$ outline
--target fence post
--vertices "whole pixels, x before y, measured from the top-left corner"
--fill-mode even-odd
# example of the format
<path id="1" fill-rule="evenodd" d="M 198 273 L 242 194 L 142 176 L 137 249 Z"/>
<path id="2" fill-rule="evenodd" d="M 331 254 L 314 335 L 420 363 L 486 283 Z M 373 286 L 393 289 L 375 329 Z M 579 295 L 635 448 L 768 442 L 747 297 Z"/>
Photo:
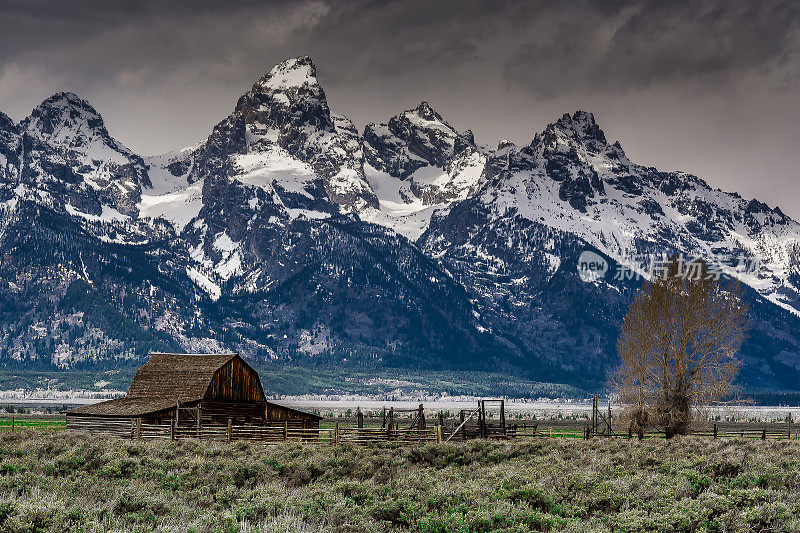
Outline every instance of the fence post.
<path id="1" fill-rule="evenodd" d="M 227 432 L 226 436 L 227 442 L 231 442 L 232 432 L 232 419 L 228 417 L 227 424 Z"/>
<path id="2" fill-rule="evenodd" d="M 357 415 L 358 429 L 363 429 L 363 413 L 360 408 L 360 405 L 357 409 Z"/>
<path id="3" fill-rule="evenodd" d="M 13 433 L 15 430 L 15 418 L 12 414 L 11 421 L 11 432 Z"/>
<path id="4" fill-rule="evenodd" d="M 763 428 L 762 433 L 761 440 L 766 440 L 766 428 Z"/>
<path id="5" fill-rule="evenodd" d="M 437 424 L 437 443 L 441 443 L 442 441 L 442 427 L 440 423 L 438 426 Z"/>
<path id="6" fill-rule="evenodd" d="M 170 440 L 175 440 L 175 425 L 174 420 L 170 425 Z"/>
<path id="7" fill-rule="evenodd" d="M 792 420 L 792 416 L 791 412 L 790 412 L 787 417 L 787 427 L 788 439 L 791 440 L 791 430 Z"/>
<path id="8" fill-rule="evenodd" d="M 713 427 L 713 438 L 716 439 L 718 434 L 717 429 L 717 424 L 715 423 Z"/>
<path id="9" fill-rule="evenodd" d="M 141 439 L 142 419 L 137 417 L 136 422 L 136 437 L 137 439 Z"/>
<path id="10" fill-rule="evenodd" d="M 283 440 L 286 441 L 288 440 L 288 420 L 285 420 L 284 422 L 283 435 Z"/>
<path id="11" fill-rule="evenodd" d="M 339 423 L 337 422 L 335 426 L 334 435 L 334 444 L 337 445 L 339 444 Z"/>
<path id="12" fill-rule="evenodd" d="M 487 429 L 486 420 L 485 401 L 480 399 L 480 418 L 481 438 L 488 438 L 488 434 Z"/>

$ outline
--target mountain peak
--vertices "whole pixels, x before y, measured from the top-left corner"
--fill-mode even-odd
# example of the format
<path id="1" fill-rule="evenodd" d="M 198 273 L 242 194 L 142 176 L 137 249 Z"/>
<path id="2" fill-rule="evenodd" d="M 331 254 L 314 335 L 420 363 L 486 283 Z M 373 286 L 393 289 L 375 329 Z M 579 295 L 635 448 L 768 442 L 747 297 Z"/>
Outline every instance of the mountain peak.
<path id="1" fill-rule="evenodd" d="M 309 56 L 297 56 L 299 57 L 290 58 L 279 63 L 260 79 L 257 85 L 263 88 L 275 91 L 284 91 L 288 89 L 297 89 L 306 86 L 317 86 L 318 84 L 315 65 Z"/>
<path id="2" fill-rule="evenodd" d="M 16 125 L 14 121 L 9 116 L 2 112 L 0 112 L 0 131 L 16 131 Z"/>
<path id="3" fill-rule="evenodd" d="M 532 143 L 536 144 L 541 141 L 550 146 L 564 145 L 574 148 L 582 147 L 592 152 L 599 153 L 608 149 L 609 147 L 604 133 L 597 123 L 593 114 L 579 109 L 571 115 L 567 112 L 555 122 L 548 125 L 542 134 L 537 134 Z"/>
<path id="4" fill-rule="evenodd" d="M 85 128 L 102 137 L 108 137 L 108 133 L 100 115 L 90 103 L 71 92 L 59 92 L 46 99 L 33 110 L 28 118 L 23 121 L 23 129 L 50 137 L 60 136 L 71 137 L 70 132 L 74 133 Z"/>
<path id="5" fill-rule="evenodd" d="M 316 77 L 316 69 L 311 58 L 307 56 L 300 56 L 281 61 L 255 83 L 250 91 L 242 97 L 237 105 L 237 109 L 247 109 L 245 122 L 259 121 L 268 128 L 277 127 L 283 129 L 290 124 L 299 127 L 306 125 L 312 125 L 325 131 L 333 132 L 334 128 L 325 94 Z"/>
<path id="6" fill-rule="evenodd" d="M 88 101 L 81 98 L 73 92 L 59 92 L 46 99 L 34 110 L 34 114 L 37 110 L 56 109 L 66 109 L 75 110 L 85 116 L 93 118 L 100 118 L 99 114 Z"/>
<path id="7" fill-rule="evenodd" d="M 443 122 L 443 118 L 437 111 L 433 109 L 427 101 L 422 101 L 417 107 L 408 111 L 414 112 L 423 119 L 433 121 L 438 121 Z"/>
<path id="8" fill-rule="evenodd" d="M 566 113 L 555 123 L 554 127 L 568 134 L 574 138 L 582 139 L 594 139 L 605 143 L 606 139 L 604 133 L 598 125 L 593 114 L 582 110 L 579 110 L 570 115 Z"/>

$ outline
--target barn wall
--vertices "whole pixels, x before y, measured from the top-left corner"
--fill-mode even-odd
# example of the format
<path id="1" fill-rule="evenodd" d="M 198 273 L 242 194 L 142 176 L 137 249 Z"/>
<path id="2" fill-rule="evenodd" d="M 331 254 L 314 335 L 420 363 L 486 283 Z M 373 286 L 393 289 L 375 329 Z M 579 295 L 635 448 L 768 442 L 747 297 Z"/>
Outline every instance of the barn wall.
<path id="1" fill-rule="evenodd" d="M 257 372 L 245 364 L 240 358 L 236 357 L 221 368 L 214 374 L 205 397 L 206 401 L 235 401 L 264 402 L 265 400 Z"/>
<path id="2" fill-rule="evenodd" d="M 266 416 L 268 421 L 290 421 L 290 427 L 319 428 L 319 421 L 315 416 L 279 405 L 271 403 L 266 403 Z"/>
<path id="3" fill-rule="evenodd" d="M 212 401 L 206 400 L 201 403 L 201 422 L 205 424 L 211 423 L 213 424 L 226 423 L 229 418 L 236 424 L 263 424 L 265 411 L 265 402 L 223 401 Z"/>
<path id="4" fill-rule="evenodd" d="M 174 408 L 156 413 L 150 413 L 141 415 L 142 421 L 149 424 L 156 424 L 169 423 L 174 420 L 175 409 Z"/>
<path id="5" fill-rule="evenodd" d="M 127 417 L 103 417 L 84 415 L 67 414 L 66 419 L 66 429 L 69 431 L 83 431 L 91 433 L 118 437 L 131 438 L 134 434 L 135 422 L 135 418 Z"/>

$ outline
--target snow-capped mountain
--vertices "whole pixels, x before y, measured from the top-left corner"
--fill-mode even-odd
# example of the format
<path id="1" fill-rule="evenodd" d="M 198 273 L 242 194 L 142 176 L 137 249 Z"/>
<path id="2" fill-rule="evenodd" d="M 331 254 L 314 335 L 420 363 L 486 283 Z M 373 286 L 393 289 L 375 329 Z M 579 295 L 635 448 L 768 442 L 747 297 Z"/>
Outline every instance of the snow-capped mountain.
<path id="1" fill-rule="evenodd" d="M 110 136 L 100 116 L 91 105 L 71 93 L 59 93 L 42 102 L 18 127 L 21 143 L 22 164 L 19 171 L 19 183 L 27 194 L 33 194 L 41 201 L 58 209 L 64 208 L 71 213 L 90 217 L 115 218 L 138 215 L 137 207 L 142 186 L 150 184 L 144 161 Z"/>
<path id="2" fill-rule="evenodd" d="M 194 147 L 142 159 L 112 138 L 97 111 L 73 94 L 62 93 L 49 98 L 18 124 L 0 113 L 0 360 L 18 365 L 50 363 L 62 368 L 114 366 L 120 358 L 139 358 L 149 349 L 235 349 L 253 358 L 314 358 L 318 361 L 449 368 L 499 368 L 548 381 L 599 383 L 614 360 L 618 327 L 639 281 L 622 274 L 622 264 L 646 274 L 648 255 L 681 252 L 717 261 L 721 270 L 746 284 L 755 325 L 744 351 L 743 382 L 752 387 L 796 388 L 800 367 L 800 225 L 775 208 L 715 189 L 693 175 L 663 172 L 631 162 L 619 143 L 609 143 L 592 115 L 581 111 L 561 117 L 523 147 L 504 142 L 494 150 L 477 144 L 471 131 L 458 132 L 426 102 L 358 132 L 349 119 L 331 112 L 311 59 L 299 56 L 276 65 L 239 99 L 233 111 Z M 606 277 L 587 284 L 577 275 L 577 260 L 586 248 L 605 256 L 613 267 Z"/>
<path id="3" fill-rule="evenodd" d="M 497 151 L 490 162 L 491 186 L 482 191 L 481 199 L 498 217 L 514 212 L 527 219 L 570 232 L 617 260 L 645 255 L 682 252 L 722 262 L 723 271 L 740 279 L 777 304 L 794 313 L 800 309 L 798 287 L 792 283 L 791 274 L 799 269 L 800 224 L 788 218 L 777 208 L 771 209 L 763 203 L 711 188 L 702 179 L 683 173 L 665 173 L 633 163 L 626 156 L 619 143 L 609 144 L 590 113 L 577 112 L 571 116 L 566 115 L 550 126 L 529 145 L 521 148 L 509 147 Z"/>
<path id="4" fill-rule="evenodd" d="M 361 212 L 362 219 L 390 227 L 410 239 L 415 240 L 423 233 L 434 212 L 457 200 L 463 200 L 478 191 L 486 162 L 486 151 L 476 145 L 471 130 L 460 134 L 442 118 L 428 103 L 423 101 L 417 108 L 405 111 L 380 125 L 371 123 L 366 126 L 363 137 L 364 172 L 379 201 L 377 209 L 366 209 Z"/>

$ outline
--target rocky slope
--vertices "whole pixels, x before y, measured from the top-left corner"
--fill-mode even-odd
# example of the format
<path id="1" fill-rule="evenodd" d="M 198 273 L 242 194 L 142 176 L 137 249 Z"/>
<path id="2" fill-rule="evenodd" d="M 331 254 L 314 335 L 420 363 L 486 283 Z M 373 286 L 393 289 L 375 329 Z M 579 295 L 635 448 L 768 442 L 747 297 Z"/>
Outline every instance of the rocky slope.
<path id="1" fill-rule="evenodd" d="M 136 362 L 150 349 L 199 350 L 235 349 L 254 359 L 311 359 L 319 363 L 506 370 L 543 380 L 596 385 L 614 363 L 618 325 L 640 280 L 630 273 L 647 273 L 657 256 L 681 252 L 714 260 L 721 271 L 745 282 L 755 325 L 744 350 L 743 384 L 760 388 L 796 388 L 800 369 L 800 226 L 776 208 L 714 189 L 690 174 L 661 172 L 629 161 L 619 143 L 610 144 L 590 113 L 565 114 L 523 147 L 504 142 L 495 150 L 476 144 L 471 131 L 458 132 L 426 102 L 359 132 L 347 118 L 331 112 L 311 59 L 300 56 L 277 65 L 240 98 L 232 112 L 197 146 L 147 159 L 130 152 L 110 135 L 98 113 L 85 101 L 64 92 L 47 99 L 19 124 L 0 113 L 0 362 L 5 365 L 44 368 L 103 368 Z M 612 266 L 604 277 L 587 283 L 577 273 L 578 256 L 587 248 L 606 258 Z"/>

